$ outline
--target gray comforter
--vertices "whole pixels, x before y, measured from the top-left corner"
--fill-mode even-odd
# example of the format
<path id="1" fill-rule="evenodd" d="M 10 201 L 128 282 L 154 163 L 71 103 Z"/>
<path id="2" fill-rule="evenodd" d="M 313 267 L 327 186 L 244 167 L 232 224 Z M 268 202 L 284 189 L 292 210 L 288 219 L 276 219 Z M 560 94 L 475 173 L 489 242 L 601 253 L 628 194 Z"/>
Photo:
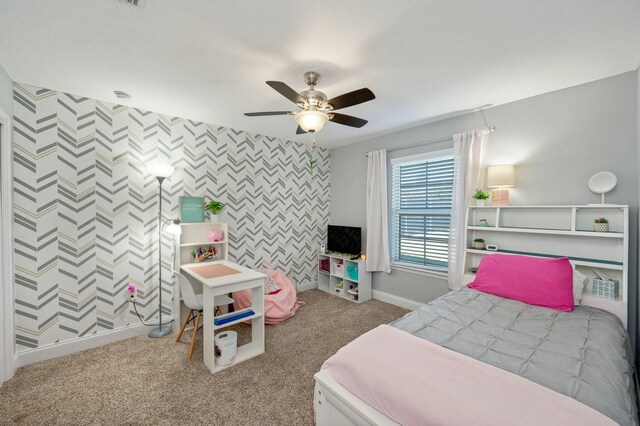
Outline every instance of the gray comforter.
<path id="1" fill-rule="evenodd" d="M 622 425 L 636 425 L 638 422 L 628 335 L 619 319 L 610 313 L 591 307 L 579 306 L 569 313 L 533 306 L 466 288 L 448 294 L 393 322 L 392 326 L 450 349 L 516 374 L 577 400 L 601 412 Z"/>

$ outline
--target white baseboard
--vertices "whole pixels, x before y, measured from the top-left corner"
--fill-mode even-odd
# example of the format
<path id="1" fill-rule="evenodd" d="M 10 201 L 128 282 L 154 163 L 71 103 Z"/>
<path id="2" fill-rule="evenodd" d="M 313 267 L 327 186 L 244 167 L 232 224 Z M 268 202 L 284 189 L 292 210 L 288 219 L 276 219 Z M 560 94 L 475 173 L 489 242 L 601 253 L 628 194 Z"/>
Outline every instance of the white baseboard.
<path id="1" fill-rule="evenodd" d="M 317 288 L 317 284 L 313 283 L 306 283 L 308 284 L 297 285 L 296 290 L 297 288 L 297 292 L 301 292 Z"/>
<path id="2" fill-rule="evenodd" d="M 378 290 L 373 289 L 372 292 L 373 298 L 380 301 L 391 304 L 411 310 L 415 310 L 424 305 L 423 303 L 408 299 Z"/>
<path id="3" fill-rule="evenodd" d="M 16 354 L 14 366 L 17 368 L 38 362 L 47 360 L 94 348 L 129 338 L 146 334 L 150 331 L 152 327 L 141 324 L 136 324 L 94 334 L 84 337 L 55 344 L 51 344 L 36 348 L 23 351 Z M 167 317 L 163 317 L 163 323 L 167 320 L 172 320 L 171 316 Z"/>

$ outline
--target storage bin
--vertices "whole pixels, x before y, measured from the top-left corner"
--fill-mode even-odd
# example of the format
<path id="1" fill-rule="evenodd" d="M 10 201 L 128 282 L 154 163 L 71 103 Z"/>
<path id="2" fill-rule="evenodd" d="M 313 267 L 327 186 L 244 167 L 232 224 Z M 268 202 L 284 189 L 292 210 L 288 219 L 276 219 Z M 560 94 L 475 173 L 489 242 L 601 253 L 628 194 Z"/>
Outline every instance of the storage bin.
<path id="1" fill-rule="evenodd" d="M 358 299 L 358 291 L 356 290 L 348 290 L 347 292 L 350 299 L 357 301 Z"/>
<path id="2" fill-rule="evenodd" d="M 592 293 L 595 296 L 613 300 L 617 299 L 619 294 L 619 282 L 616 280 L 604 280 L 597 278 L 593 278 Z"/>
<path id="3" fill-rule="evenodd" d="M 319 267 L 320 271 L 327 272 L 329 272 L 330 268 L 329 263 L 329 259 L 320 259 L 319 262 Z"/>
<path id="4" fill-rule="evenodd" d="M 235 359 L 237 351 L 237 333 L 234 331 L 225 331 L 216 335 L 214 339 L 215 345 L 216 363 L 222 366 L 230 365 Z"/>
<path id="5" fill-rule="evenodd" d="M 358 280 L 358 267 L 355 265 L 349 265 L 346 267 L 347 277 L 348 279 L 356 281 Z"/>
<path id="6" fill-rule="evenodd" d="M 335 275 L 340 277 L 344 276 L 344 264 L 342 263 L 337 263 L 335 266 Z"/>

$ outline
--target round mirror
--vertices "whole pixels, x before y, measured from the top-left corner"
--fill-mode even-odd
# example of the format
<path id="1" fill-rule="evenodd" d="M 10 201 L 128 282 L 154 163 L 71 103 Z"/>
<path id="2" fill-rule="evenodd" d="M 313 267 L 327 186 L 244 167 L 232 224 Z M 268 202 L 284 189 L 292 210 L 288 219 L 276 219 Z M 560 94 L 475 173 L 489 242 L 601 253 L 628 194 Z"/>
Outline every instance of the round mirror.
<path id="1" fill-rule="evenodd" d="M 593 192 L 600 194 L 604 194 L 612 190 L 616 186 L 617 182 L 617 177 L 613 173 L 606 171 L 602 171 L 595 174 L 589 179 L 588 184 L 589 189 Z"/>

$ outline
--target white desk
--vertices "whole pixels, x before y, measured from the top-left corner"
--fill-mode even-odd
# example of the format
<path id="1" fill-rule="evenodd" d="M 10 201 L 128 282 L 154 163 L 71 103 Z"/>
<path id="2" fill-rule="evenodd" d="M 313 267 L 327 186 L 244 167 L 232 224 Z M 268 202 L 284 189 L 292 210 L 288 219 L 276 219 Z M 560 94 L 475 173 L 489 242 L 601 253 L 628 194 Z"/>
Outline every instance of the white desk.
<path id="1" fill-rule="evenodd" d="M 264 337 L 264 274 L 225 260 L 211 262 L 186 264 L 181 266 L 182 271 L 203 284 L 203 341 L 203 356 L 204 362 L 212 374 L 263 353 L 265 348 Z M 216 365 L 214 339 L 215 333 L 221 329 L 251 319 L 252 331 L 252 339 L 251 343 L 239 346 L 235 360 L 232 364 L 225 366 Z M 252 290 L 252 308 L 255 314 L 220 326 L 214 326 L 214 298 L 220 295 L 248 289 Z M 221 265 L 234 269 L 237 273 L 209 278 L 205 278 L 197 273 L 199 267 L 216 264 Z"/>

